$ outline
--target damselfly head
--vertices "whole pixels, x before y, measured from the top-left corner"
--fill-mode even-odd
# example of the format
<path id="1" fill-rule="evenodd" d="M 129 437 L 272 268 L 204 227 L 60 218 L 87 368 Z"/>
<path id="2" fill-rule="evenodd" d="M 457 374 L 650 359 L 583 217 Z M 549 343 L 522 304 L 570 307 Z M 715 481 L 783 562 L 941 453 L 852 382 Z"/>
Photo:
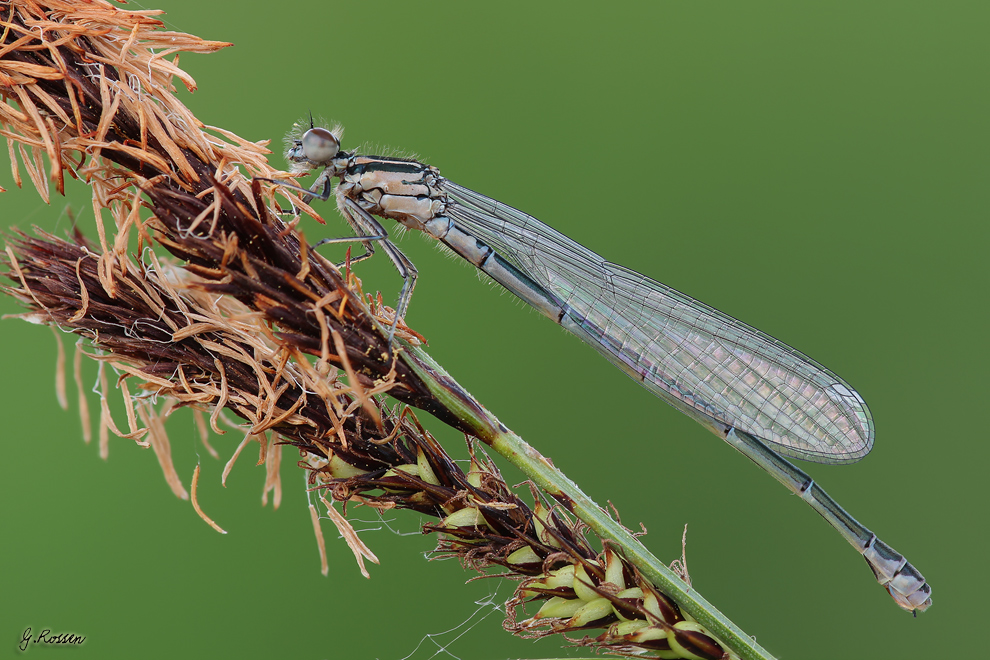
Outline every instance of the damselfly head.
<path id="1" fill-rule="evenodd" d="M 343 127 L 337 123 L 330 129 L 319 126 L 311 126 L 306 128 L 304 122 L 296 122 L 286 137 L 286 159 L 293 165 L 295 170 L 308 170 L 319 166 L 326 167 L 340 151 L 340 144 L 343 134 Z"/>

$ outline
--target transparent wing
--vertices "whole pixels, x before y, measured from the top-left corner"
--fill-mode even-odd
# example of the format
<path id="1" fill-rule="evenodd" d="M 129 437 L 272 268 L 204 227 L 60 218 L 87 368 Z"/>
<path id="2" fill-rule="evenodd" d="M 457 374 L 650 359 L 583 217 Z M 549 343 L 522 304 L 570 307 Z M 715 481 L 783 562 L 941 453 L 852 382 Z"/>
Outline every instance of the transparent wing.
<path id="1" fill-rule="evenodd" d="M 451 200 L 446 213 L 466 231 L 488 244 L 500 255 L 554 297 L 570 317 L 566 327 L 643 382 L 644 386 L 678 409 L 686 409 L 747 432 L 772 445 L 783 454 L 820 463 L 845 463 L 859 460 L 871 450 L 875 431 L 871 413 L 862 398 L 841 378 L 797 350 L 752 327 L 648 277 L 607 260 L 526 214 L 443 178 L 441 186 Z"/>

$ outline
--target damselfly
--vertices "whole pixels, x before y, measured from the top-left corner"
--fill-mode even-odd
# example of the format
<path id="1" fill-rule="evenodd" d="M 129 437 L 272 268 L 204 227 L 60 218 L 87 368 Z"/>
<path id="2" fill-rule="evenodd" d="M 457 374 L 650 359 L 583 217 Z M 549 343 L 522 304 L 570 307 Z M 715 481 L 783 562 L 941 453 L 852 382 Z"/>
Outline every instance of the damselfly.
<path id="1" fill-rule="evenodd" d="M 860 552 L 897 604 L 908 611 L 923 611 L 931 604 L 929 584 L 913 566 L 832 500 L 809 476 L 781 456 L 838 464 L 857 461 L 871 451 L 875 427 L 867 404 L 848 383 L 804 354 L 748 325 L 641 274 L 607 260 L 527 214 L 450 181 L 434 167 L 409 159 L 362 155 L 339 150 L 343 130 L 311 127 L 291 142 L 286 155 L 296 171 L 320 171 L 317 180 L 309 190 L 282 183 L 304 194 L 304 201 L 333 198 L 358 237 L 325 241 L 361 240 L 368 251 L 358 259 L 370 256 L 378 243 L 405 279 L 396 310 L 396 321 L 405 314 L 418 272 L 410 261 L 392 242 L 377 218 L 388 218 L 432 236 L 523 300 L 585 342 L 654 394 L 716 433 L 808 503 Z"/>

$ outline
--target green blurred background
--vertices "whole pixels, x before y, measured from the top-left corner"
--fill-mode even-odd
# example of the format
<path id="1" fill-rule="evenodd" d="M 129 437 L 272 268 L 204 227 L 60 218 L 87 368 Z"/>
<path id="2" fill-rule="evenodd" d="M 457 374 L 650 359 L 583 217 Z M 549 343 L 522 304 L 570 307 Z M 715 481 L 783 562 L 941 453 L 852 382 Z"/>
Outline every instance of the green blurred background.
<path id="1" fill-rule="evenodd" d="M 599 252 L 732 314 L 806 352 L 853 383 L 870 403 L 878 428 L 876 448 L 863 462 L 845 468 L 802 464 L 843 505 L 917 565 L 934 587 L 933 609 L 915 620 L 892 604 L 861 558 L 807 507 L 719 440 L 649 395 L 577 341 L 414 235 L 400 242 L 422 273 L 407 321 L 429 339 L 433 356 L 509 426 L 541 450 L 599 502 L 613 501 L 628 527 L 648 527 L 647 545 L 666 562 L 679 556 L 682 527 L 689 523 L 687 558 L 696 589 L 781 658 L 917 658 L 967 656 L 982 649 L 987 541 L 985 409 L 988 101 L 986 2 L 688 3 L 353 3 L 299 0 L 224 3 L 160 0 L 170 28 L 236 44 L 218 55 L 181 57 L 201 88 L 184 98 L 200 119 L 254 140 L 271 139 L 278 165 L 284 131 L 308 110 L 346 125 L 345 149 L 369 142 L 415 153 L 455 180 L 532 214 Z M 502 604 L 512 588 L 495 580 L 475 582 L 455 562 L 426 562 L 432 540 L 418 535 L 419 518 L 397 512 L 385 527 L 360 509 L 366 541 L 383 561 L 366 581 L 325 522 L 332 576 L 321 578 L 300 471 L 286 454 L 282 509 L 259 504 L 264 472 L 245 454 L 222 489 L 221 468 L 200 446 L 189 415 L 177 415 L 169 427 L 177 469 L 187 487 L 197 460 L 202 459 L 200 503 L 230 534 L 219 536 L 170 493 L 153 454 L 113 438 L 108 463 L 81 440 L 76 410 L 60 411 L 53 394 L 54 339 L 47 329 L 8 319 L 0 323 L 4 457 L 0 465 L 0 657 L 13 655 L 24 627 L 85 634 L 86 646 L 58 652 L 71 658 L 157 657 L 431 658 L 441 645 L 458 658 L 585 656 L 590 652 L 509 638 L 486 599 Z M 70 203 L 93 236 L 87 189 L 78 185 L 46 207 L 29 188 L 0 196 L 6 225 L 66 232 Z M 366 288 L 394 296 L 401 282 L 384 259 L 361 265 Z M 304 225 L 309 238 L 348 232 L 328 206 L 330 226 Z M 463 456 L 462 439 L 433 422 L 432 428 L 455 454 Z M 226 461 L 239 436 L 212 439 Z M 477 610 L 469 629 L 422 640 L 457 626 Z M 4 296 L 0 313 L 19 310 Z M 97 372 L 86 364 L 87 387 Z"/>

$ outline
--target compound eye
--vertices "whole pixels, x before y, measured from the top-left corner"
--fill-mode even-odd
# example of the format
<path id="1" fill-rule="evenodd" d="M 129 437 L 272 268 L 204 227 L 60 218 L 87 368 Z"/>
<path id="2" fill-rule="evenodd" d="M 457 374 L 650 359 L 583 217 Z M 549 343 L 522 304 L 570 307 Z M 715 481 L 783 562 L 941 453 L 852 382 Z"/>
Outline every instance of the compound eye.
<path id="1" fill-rule="evenodd" d="M 315 127 L 306 131 L 302 138 L 302 152 L 305 157 L 312 162 L 317 163 L 327 163 L 335 157 L 339 150 L 339 142 L 335 136 L 328 130 L 324 128 Z"/>

